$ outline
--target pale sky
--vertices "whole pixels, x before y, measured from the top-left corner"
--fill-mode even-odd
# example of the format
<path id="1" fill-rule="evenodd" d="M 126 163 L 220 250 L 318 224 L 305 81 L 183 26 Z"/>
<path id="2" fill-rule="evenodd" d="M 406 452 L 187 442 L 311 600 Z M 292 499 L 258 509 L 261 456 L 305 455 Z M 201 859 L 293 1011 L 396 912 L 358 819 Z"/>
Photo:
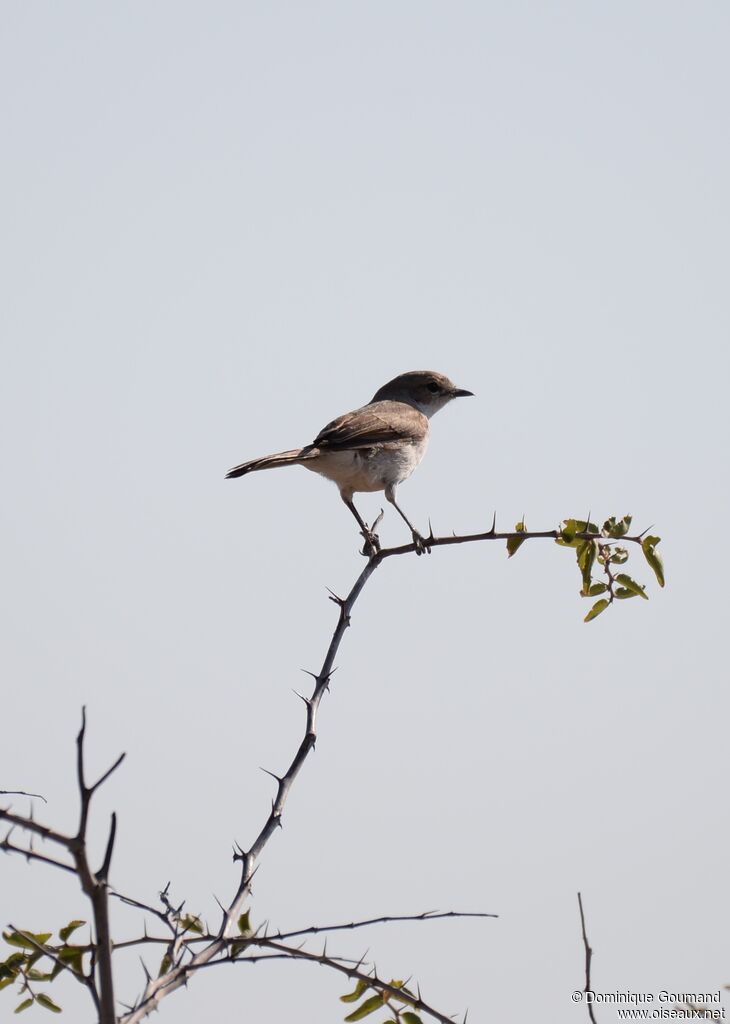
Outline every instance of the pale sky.
<path id="1" fill-rule="evenodd" d="M 405 369 L 437 369 L 477 395 L 438 414 L 426 460 L 399 494 L 404 511 L 424 530 L 472 532 L 497 523 L 549 530 L 566 516 L 632 515 L 661 536 L 668 583 L 662 592 L 635 553 L 630 564 L 651 600 L 625 602 L 589 625 L 572 556 L 548 542 L 527 545 L 509 562 L 502 544 L 470 545 L 387 562 L 366 587 L 337 660 L 339 668 L 321 710 L 317 751 L 304 768 L 257 876 L 251 918 L 281 928 L 432 909 L 488 910 L 500 919 L 385 927 L 330 942 L 330 952 L 372 956 L 386 977 L 413 976 L 438 1009 L 501 1024 L 587 1022 L 587 1011 L 569 998 L 585 981 L 576 892 L 583 892 L 598 991 L 715 991 L 729 982 L 727 609 L 722 531 L 730 511 L 727 466 L 730 11 L 724 2 L 560 3 L 70 3 L 4 3 L 0 32 L 2 433 L 2 715 L 0 788 L 42 792 L 36 814 L 62 830 L 75 827 L 74 741 L 82 703 L 88 706 L 90 771 L 101 771 L 124 749 L 128 759 L 97 801 L 99 858 L 110 810 L 120 817 L 111 883 L 147 902 L 164 886 L 212 923 L 236 886 L 231 844 L 251 842 L 267 816 L 273 783 L 258 767 L 283 771 L 302 735 L 301 668 L 319 668 L 337 615 L 325 588 L 346 592 L 363 565 L 355 525 L 331 484 L 297 468 L 225 482 L 231 464 L 310 441 L 323 425 Z M 246 1019 L 337 1024 L 346 982 L 305 964 L 210 969 L 163 1004 L 160 1019 L 178 1024 Z M 72 880 L 6 856 L 0 860 L 0 921 L 42 931 L 89 913 Z M 91 1008 L 69 980 L 52 990 L 72 1021 L 92 1021 Z M 118 975 L 118 997 L 130 1003 L 144 982 L 133 957 Z M 382 540 L 403 542 L 404 526 L 388 507 Z M 116 937 L 134 934 L 135 918 L 114 908 Z M 378 494 L 358 499 L 369 520 L 384 503 Z M 9 988 L 0 993 L 0 1018 L 18 1002 Z"/>

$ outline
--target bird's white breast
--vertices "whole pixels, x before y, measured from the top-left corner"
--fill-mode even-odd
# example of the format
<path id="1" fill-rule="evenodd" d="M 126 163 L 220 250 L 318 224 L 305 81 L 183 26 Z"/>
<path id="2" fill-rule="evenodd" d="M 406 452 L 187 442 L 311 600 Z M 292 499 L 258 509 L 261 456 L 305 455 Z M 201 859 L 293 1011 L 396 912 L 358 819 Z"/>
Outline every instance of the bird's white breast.
<path id="1" fill-rule="evenodd" d="M 426 451 L 428 440 L 426 435 L 422 440 L 380 445 L 362 449 L 335 451 L 320 450 L 319 458 L 301 464 L 335 482 L 344 496 L 359 492 L 371 492 L 383 490 L 390 485 L 396 485 L 408 478 L 420 462 Z"/>

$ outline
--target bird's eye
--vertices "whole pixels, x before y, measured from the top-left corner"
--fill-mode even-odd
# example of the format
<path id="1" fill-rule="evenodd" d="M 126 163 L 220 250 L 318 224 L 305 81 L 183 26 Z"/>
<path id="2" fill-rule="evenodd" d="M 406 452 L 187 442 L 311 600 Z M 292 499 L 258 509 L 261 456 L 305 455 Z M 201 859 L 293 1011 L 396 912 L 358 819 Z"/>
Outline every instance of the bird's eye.
<path id="1" fill-rule="evenodd" d="M 438 383 L 432 382 L 427 385 L 428 390 L 433 394 L 438 393 L 440 389 Z"/>

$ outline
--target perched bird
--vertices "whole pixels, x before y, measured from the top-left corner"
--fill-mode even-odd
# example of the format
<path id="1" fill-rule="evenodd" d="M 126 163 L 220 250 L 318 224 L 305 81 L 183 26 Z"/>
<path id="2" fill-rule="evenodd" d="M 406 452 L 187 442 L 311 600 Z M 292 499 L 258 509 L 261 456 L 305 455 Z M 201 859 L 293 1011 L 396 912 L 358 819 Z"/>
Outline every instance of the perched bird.
<path id="1" fill-rule="evenodd" d="M 377 536 L 361 517 L 353 502 L 353 493 L 382 491 L 409 527 L 418 554 L 426 550 L 425 541 L 396 503 L 396 487 L 411 475 L 425 454 L 429 435 L 429 418 L 454 398 L 473 395 L 470 391 L 458 388 L 445 376 L 433 371 L 412 371 L 397 376 L 379 389 L 368 404 L 341 416 L 326 425 L 309 445 L 248 461 L 229 470 L 225 478 L 235 478 L 254 471 L 293 465 L 301 465 L 335 482 L 341 497 L 356 519 L 365 540 L 363 554 L 372 555 L 380 548 Z"/>

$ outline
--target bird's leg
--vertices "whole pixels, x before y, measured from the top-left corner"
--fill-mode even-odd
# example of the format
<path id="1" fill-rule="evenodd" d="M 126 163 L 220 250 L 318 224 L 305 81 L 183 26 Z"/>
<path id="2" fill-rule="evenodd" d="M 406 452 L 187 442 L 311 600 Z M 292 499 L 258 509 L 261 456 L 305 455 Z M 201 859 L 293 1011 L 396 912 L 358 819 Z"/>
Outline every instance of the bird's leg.
<path id="1" fill-rule="evenodd" d="M 380 550 L 380 542 L 376 533 L 369 528 L 358 512 L 351 498 L 342 496 L 344 502 L 358 522 L 365 543 L 361 553 L 370 558 Z M 382 511 L 380 515 L 373 525 L 376 526 L 382 516 Z"/>
<path id="2" fill-rule="evenodd" d="M 430 549 L 422 535 L 418 532 L 398 505 L 395 499 L 395 487 L 386 487 L 385 492 L 386 499 L 390 502 L 410 529 L 415 547 L 418 556 L 425 552 L 430 553 Z"/>

